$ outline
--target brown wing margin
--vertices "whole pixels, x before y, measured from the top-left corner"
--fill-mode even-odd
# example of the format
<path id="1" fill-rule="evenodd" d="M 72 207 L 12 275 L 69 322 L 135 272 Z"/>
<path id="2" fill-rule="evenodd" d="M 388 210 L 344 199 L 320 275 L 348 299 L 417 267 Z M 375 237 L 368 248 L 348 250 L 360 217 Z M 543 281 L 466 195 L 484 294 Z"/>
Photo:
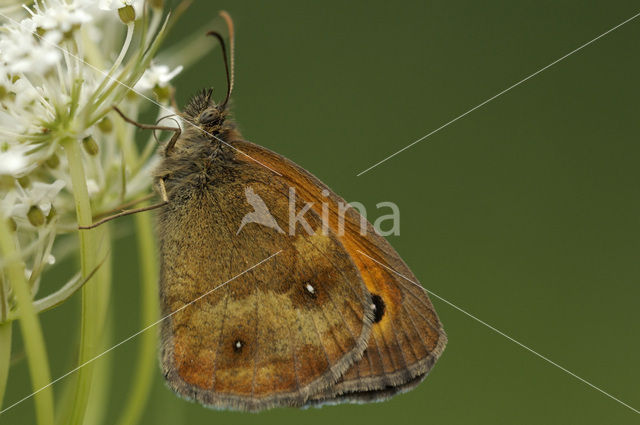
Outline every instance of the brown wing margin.
<path id="1" fill-rule="evenodd" d="M 350 367 L 336 384 L 310 397 L 310 404 L 319 404 L 327 402 L 358 402 L 387 398 L 397 393 L 411 389 L 424 379 L 445 348 L 447 339 L 441 323 L 425 290 L 413 284 L 417 279 L 388 242 L 375 232 L 370 223 L 366 222 L 366 234 L 360 235 L 360 227 L 362 218 L 358 212 L 351 208 L 344 213 L 344 233 L 340 232 L 340 205 L 346 205 L 345 201 L 312 175 L 291 161 L 260 146 L 244 141 L 235 141 L 234 146 L 248 155 L 236 154 L 237 160 L 257 165 L 253 159 L 260 161 L 281 174 L 283 182 L 296 189 L 297 197 L 313 203 L 313 208 L 318 215 L 322 215 L 321 204 L 328 204 L 328 220 L 330 229 L 335 232 L 356 265 L 369 292 L 374 296 L 380 297 L 384 313 L 380 319 L 373 324 L 367 347 L 361 360 Z M 396 274 L 376 262 L 386 265 Z"/>

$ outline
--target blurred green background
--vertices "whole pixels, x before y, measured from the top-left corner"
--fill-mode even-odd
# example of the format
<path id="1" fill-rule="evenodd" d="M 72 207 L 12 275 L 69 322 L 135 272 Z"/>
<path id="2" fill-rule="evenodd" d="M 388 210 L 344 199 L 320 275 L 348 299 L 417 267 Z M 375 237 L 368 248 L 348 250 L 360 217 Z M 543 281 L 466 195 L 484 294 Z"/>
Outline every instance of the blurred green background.
<path id="1" fill-rule="evenodd" d="M 394 201 L 401 208 L 401 235 L 388 238 L 424 286 L 636 408 L 640 408 L 640 264 L 639 133 L 640 17 L 624 26 L 362 176 L 356 174 L 639 12 L 637 1 L 481 1 L 444 2 L 324 1 L 235 1 L 195 2 L 169 37 L 168 43 L 188 35 L 224 8 L 234 17 L 237 33 L 236 86 L 232 105 L 244 137 L 278 152 L 308 169 L 349 201 L 364 202 L 374 219 L 377 202 Z M 305 409 L 278 409 L 258 414 L 213 411 L 175 397 L 165 386 L 158 368 L 142 424 L 362 424 L 417 423 L 443 424 L 638 423 L 638 415 L 439 300 L 432 299 L 449 336 L 449 345 L 426 381 L 415 390 L 384 403 Z M 119 341 L 139 330 L 139 286 L 132 218 L 117 223 L 121 237 L 114 245 L 113 341 Z M 70 370 L 76 349 L 78 296 L 72 301 L 41 316 L 55 378 Z M 106 423 L 115 421 L 126 396 L 137 352 L 135 339 L 113 350 L 96 362 L 111 362 L 112 397 Z M 226 83 L 218 50 L 175 78 L 180 106 L 198 89 L 212 85 L 221 97 Z M 7 405 L 30 393 L 30 383 L 19 337 L 15 332 L 15 360 L 5 401 Z M 25 402 L 2 416 L 2 424 L 32 423 L 33 401 Z M 76 268 L 70 261 L 50 272 L 51 281 L 60 282 Z M 63 380 L 53 388 L 60 396 Z"/>

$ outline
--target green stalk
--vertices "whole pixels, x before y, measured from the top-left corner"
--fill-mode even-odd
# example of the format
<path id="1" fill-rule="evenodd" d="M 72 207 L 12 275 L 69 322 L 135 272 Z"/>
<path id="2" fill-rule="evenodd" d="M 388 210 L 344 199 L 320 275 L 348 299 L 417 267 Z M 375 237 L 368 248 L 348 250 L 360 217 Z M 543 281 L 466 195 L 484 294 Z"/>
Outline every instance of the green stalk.
<path id="1" fill-rule="evenodd" d="M 100 266 L 92 280 L 95 280 L 99 293 L 97 309 L 99 326 L 98 333 L 98 340 L 100 341 L 99 354 L 112 347 L 113 328 L 112 311 L 110 303 L 112 272 L 110 252 L 111 241 L 110 222 L 97 228 L 98 258 L 101 262 L 104 257 L 106 261 Z M 108 408 L 107 404 L 111 382 L 112 356 L 106 355 L 95 362 L 95 367 L 86 410 L 83 425 L 100 425 Z"/>
<path id="2" fill-rule="evenodd" d="M 71 413 L 72 403 L 78 376 L 77 374 L 73 374 L 58 383 L 60 388 L 56 402 L 56 424 L 61 425 L 67 425 L 68 423 L 67 419 L 70 417 Z"/>
<path id="3" fill-rule="evenodd" d="M 53 392 L 50 386 L 51 378 L 47 354 L 40 323 L 32 303 L 32 299 L 29 287 L 25 277 L 24 263 L 16 261 L 11 261 L 6 265 L 8 279 L 13 290 L 20 313 L 20 325 L 32 381 L 32 388 L 35 393 L 36 416 L 38 425 L 53 425 L 54 421 Z M 0 250 L 5 258 L 16 258 L 16 244 L 13 235 L 8 226 L 6 220 L 0 220 Z"/>
<path id="4" fill-rule="evenodd" d="M 152 228 L 151 218 L 149 214 L 138 214 L 134 217 L 136 221 L 138 249 L 140 257 L 141 275 L 141 329 L 153 323 L 158 319 L 159 315 L 157 288 L 158 277 L 157 272 L 157 259 Z M 134 425 L 139 421 L 149 397 L 154 378 L 155 366 L 155 355 L 157 343 L 157 332 L 145 332 L 139 336 L 140 344 L 133 382 L 133 387 L 127 399 L 127 405 L 123 410 L 118 422 L 119 425 Z"/>
<path id="5" fill-rule="evenodd" d="M 84 425 L 99 425 L 103 423 L 109 407 L 107 401 L 112 382 L 113 372 L 112 373 L 114 359 L 112 355 L 105 355 L 96 361 L 94 376 L 95 381 L 100 383 L 100 385 L 93 385 L 91 389 L 87 410 L 84 420 Z M 104 324 L 103 339 L 101 348 L 101 352 L 109 349 L 112 345 L 114 325 L 113 312 L 112 304 L 107 306 Z"/>
<path id="6" fill-rule="evenodd" d="M 82 301 L 80 345 L 78 359 L 78 365 L 85 365 L 79 369 L 70 421 L 65 422 L 73 425 L 79 425 L 83 423 L 90 391 L 93 373 L 93 363 L 84 364 L 97 354 L 100 341 L 100 291 L 99 282 L 92 279 L 83 286 L 81 294 Z M 75 202 L 78 226 L 86 226 L 92 224 L 92 214 L 82 158 L 82 153 L 78 141 L 74 140 L 67 140 L 64 144 L 67 154 Z M 99 262 L 97 256 L 99 251 L 96 229 L 79 231 L 81 271 L 83 278 L 87 277 Z"/>
<path id="7" fill-rule="evenodd" d="M 12 333 L 12 323 L 8 321 L 0 324 L 0 410 L 1 410 L 7 383 L 8 379 L 11 357 Z M 7 290 L 2 274 L 0 274 L 0 322 L 7 320 L 8 313 Z"/>
<path id="8" fill-rule="evenodd" d="M 10 322 L 0 324 L 0 411 L 1 409 L 4 395 L 6 388 L 9 373 L 9 369 L 11 357 L 12 333 L 12 323 Z M 0 286 L 2 283 L 0 280 Z"/>

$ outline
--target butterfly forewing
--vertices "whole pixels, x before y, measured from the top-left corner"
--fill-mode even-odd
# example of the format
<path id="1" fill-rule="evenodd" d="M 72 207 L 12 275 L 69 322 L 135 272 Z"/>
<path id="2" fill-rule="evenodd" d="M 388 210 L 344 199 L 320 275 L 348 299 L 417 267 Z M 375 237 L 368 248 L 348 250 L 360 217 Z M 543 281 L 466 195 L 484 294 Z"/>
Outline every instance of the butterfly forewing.
<path id="1" fill-rule="evenodd" d="M 167 178 L 169 203 L 160 216 L 161 280 L 161 297 L 164 315 L 172 314 L 163 324 L 161 353 L 163 370 L 171 387 L 181 395 L 214 407 L 248 410 L 256 410 L 281 405 L 301 405 L 314 395 L 334 384 L 354 362 L 360 359 L 367 343 L 373 318 L 370 308 L 372 299 L 353 260 L 333 232 L 321 233 L 319 216 L 313 212 L 306 219 L 317 232 L 289 234 L 281 230 L 287 227 L 288 191 L 284 182 L 272 181 L 271 172 L 262 168 L 256 170 L 254 164 L 237 164 L 229 169 L 220 169 L 220 179 L 201 186 L 196 180 L 174 182 Z M 265 202 L 280 228 L 275 228 L 252 223 L 240 227 L 242 217 L 251 211 L 245 196 L 248 187 Z M 273 258 L 254 268 L 249 268 L 278 252 Z"/>

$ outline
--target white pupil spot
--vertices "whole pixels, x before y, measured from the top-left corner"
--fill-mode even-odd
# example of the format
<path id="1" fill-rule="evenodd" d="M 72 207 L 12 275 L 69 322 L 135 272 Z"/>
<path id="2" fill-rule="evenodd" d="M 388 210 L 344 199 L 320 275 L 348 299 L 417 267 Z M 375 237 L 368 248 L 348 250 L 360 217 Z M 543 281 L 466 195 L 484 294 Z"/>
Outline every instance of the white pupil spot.
<path id="1" fill-rule="evenodd" d="M 312 285 L 308 284 L 306 284 L 306 288 L 308 292 L 313 294 L 315 291 L 314 287 Z"/>
<path id="2" fill-rule="evenodd" d="M 240 347 L 241 349 L 242 345 L 241 341 L 236 341 L 235 346 L 235 347 L 239 349 Z"/>
<path id="3" fill-rule="evenodd" d="M 376 305 L 373 303 L 370 305 L 371 309 L 375 311 L 376 309 Z"/>

